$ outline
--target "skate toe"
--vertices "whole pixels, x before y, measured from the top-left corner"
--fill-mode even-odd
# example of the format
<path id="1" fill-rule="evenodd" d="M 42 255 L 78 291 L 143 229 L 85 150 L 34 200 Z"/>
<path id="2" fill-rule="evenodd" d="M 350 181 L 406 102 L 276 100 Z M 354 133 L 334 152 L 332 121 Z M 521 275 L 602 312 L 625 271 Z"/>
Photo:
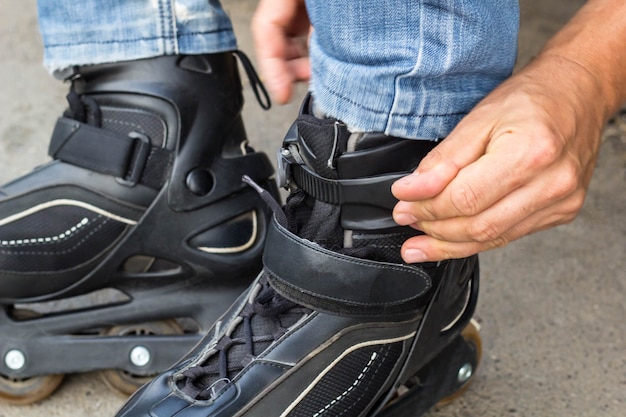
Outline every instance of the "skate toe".
<path id="1" fill-rule="evenodd" d="M 239 391 L 235 385 L 231 386 L 216 399 L 212 400 L 193 400 L 174 387 L 175 383 L 172 377 L 173 371 L 163 374 L 144 386 L 132 396 L 115 417 L 169 417 L 173 416 L 188 417 L 197 417 L 222 416 L 225 408 L 233 405 L 241 407 L 236 401 Z"/>

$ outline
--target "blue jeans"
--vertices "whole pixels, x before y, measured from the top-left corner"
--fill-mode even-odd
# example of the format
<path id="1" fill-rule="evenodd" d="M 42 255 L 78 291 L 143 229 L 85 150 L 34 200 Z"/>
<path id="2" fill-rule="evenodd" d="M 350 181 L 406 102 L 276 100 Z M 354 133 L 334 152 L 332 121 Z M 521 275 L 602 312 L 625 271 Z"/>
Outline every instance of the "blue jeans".
<path id="1" fill-rule="evenodd" d="M 318 108 L 326 114 L 344 121 L 353 131 L 377 131 L 400 137 L 434 140 L 445 137 L 464 115 L 484 96 L 510 75 L 516 58 L 519 15 L 517 0 L 307 0 L 309 15 L 315 29 L 311 41 L 312 77 L 310 87 Z M 218 52 L 235 49 L 236 43 L 229 18 L 216 0 L 39 0 L 39 16 L 45 51 L 44 62 L 51 71 L 71 66 L 128 60 L 167 54 L 194 54 Z"/>
<path id="2" fill-rule="evenodd" d="M 217 0 L 38 0 L 39 25 L 44 45 L 44 65 L 51 71 L 61 70 L 72 66 L 105 63 L 176 54 L 196 54 L 218 52 L 236 49 L 236 42 L 230 20 Z"/>

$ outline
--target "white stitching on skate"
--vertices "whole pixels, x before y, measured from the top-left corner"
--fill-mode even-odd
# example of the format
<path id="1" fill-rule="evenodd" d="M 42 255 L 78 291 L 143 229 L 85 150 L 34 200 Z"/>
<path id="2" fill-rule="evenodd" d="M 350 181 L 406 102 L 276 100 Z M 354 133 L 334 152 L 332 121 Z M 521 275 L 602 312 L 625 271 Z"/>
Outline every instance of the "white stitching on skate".
<path id="1" fill-rule="evenodd" d="M 373 352 L 368 362 L 357 377 L 351 386 L 341 394 L 334 399 L 323 408 L 314 414 L 313 413 L 313 417 L 318 417 L 344 398 L 360 384 L 363 378 L 377 357 L 378 356 L 376 352 Z"/>
<path id="2" fill-rule="evenodd" d="M 65 199 L 59 199 L 40 204 L 31 208 L 7 217 L 0 220 L 0 226 L 2 226 L 21 219 L 35 213 L 52 207 L 64 205 L 74 206 L 83 208 L 125 224 L 134 225 L 138 223 L 134 220 L 128 219 L 114 214 L 87 203 L 80 201 Z"/>
<path id="3" fill-rule="evenodd" d="M 89 223 L 89 221 L 87 218 L 83 218 L 79 223 L 64 232 L 54 236 L 34 238 L 19 239 L 6 241 L 6 240 L 0 242 L 0 245 L 5 246 L 15 246 L 31 244 L 56 242 L 64 239 L 69 237 L 75 233 Z"/>
<path id="4" fill-rule="evenodd" d="M 347 355 L 363 347 L 374 346 L 384 344 L 389 344 L 406 340 L 415 336 L 416 332 L 412 332 L 409 334 L 391 339 L 377 340 L 365 342 L 355 345 L 347 349 L 340 355 L 327 367 L 321 372 L 283 412 L 279 417 L 286 417 L 310 392 L 322 379 L 333 368 Z"/>
<path id="5" fill-rule="evenodd" d="M 36 251 L 32 250 L 28 251 L 8 250 L 10 251 L 1 250 L 0 254 L 13 255 L 13 256 L 30 255 L 49 255 L 56 256 L 68 254 L 72 252 L 77 248 L 84 244 L 91 237 L 99 232 L 109 221 L 106 217 L 100 224 L 98 224 L 90 231 L 80 239 L 80 240 L 70 247 L 66 249 L 61 251 L 57 250 L 51 251 Z"/>

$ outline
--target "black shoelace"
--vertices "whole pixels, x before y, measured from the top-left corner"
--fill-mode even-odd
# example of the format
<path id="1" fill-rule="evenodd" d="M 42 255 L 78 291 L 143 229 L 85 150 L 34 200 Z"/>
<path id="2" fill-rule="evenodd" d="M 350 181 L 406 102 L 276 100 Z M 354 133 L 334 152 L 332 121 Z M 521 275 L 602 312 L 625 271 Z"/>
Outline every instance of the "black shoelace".
<path id="1" fill-rule="evenodd" d="M 202 363 L 184 371 L 178 383 L 181 390 L 195 399 L 204 400 L 214 397 L 249 363 L 311 311 L 281 296 L 268 284 L 266 276 L 262 276 L 257 283 L 256 295 L 244 306 L 231 329 L 219 339 L 212 354 Z M 287 227 L 287 217 L 274 197 L 247 177 L 242 180 L 255 189 L 272 210 L 278 222 Z M 287 205 L 286 210 L 291 205 L 300 203 L 299 201 Z"/>
<path id="2" fill-rule="evenodd" d="M 214 348 L 213 354 L 202 364 L 191 368 L 183 372 L 183 378 L 179 383 L 181 390 L 195 399 L 204 400 L 211 398 L 218 394 L 232 379 L 241 370 L 272 343 L 281 337 L 292 326 L 311 311 L 284 298 L 274 291 L 263 277 L 259 282 L 256 297 L 244 307 L 235 322 L 237 323 L 232 330 L 221 337 Z"/>

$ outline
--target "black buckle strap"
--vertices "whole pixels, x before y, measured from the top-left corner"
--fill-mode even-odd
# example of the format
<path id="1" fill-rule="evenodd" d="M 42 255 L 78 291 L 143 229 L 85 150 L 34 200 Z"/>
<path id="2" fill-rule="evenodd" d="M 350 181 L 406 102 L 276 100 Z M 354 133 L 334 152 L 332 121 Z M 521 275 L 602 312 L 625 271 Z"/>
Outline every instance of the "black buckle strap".
<path id="1" fill-rule="evenodd" d="M 308 194 L 321 201 L 341 206 L 341 226 L 351 230 L 370 230 L 394 228 L 398 227 L 391 215 L 392 210 L 398 200 L 391 194 L 391 185 L 405 174 L 391 174 L 355 179 L 332 180 L 318 176 L 305 165 L 291 165 L 292 181 Z"/>
<path id="2" fill-rule="evenodd" d="M 146 135 L 136 132 L 129 132 L 128 137 L 135 140 L 135 145 L 128 166 L 129 167 L 126 175 L 123 179 L 118 177 L 118 182 L 128 186 L 133 186 L 137 184 L 141 178 L 141 175 L 147 162 L 151 147 L 150 140 Z"/>
<path id="3" fill-rule="evenodd" d="M 372 206 L 392 210 L 397 201 L 391 193 L 391 185 L 398 179 L 407 174 L 390 174 L 373 177 L 353 179 L 333 180 L 322 177 L 313 172 L 305 165 L 292 165 L 292 178 L 294 182 L 308 194 L 321 201 L 337 205 L 355 204 Z"/>
<path id="4" fill-rule="evenodd" d="M 407 173 L 397 173 L 371 176 L 362 178 L 333 180 L 319 176 L 306 165 L 300 156 L 296 145 L 292 144 L 280 152 L 278 156 L 278 177 L 279 185 L 283 187 L 298 187 L 317 200 L 336 205 L 341 205 L 341 224 L 344 228 L 354 230 L 367 230 L 386 229 L 398 227 L 391 216 L 391 212 L 398 200 L 391 194 L 391 186 L 397 180 L 403 177 Z"/>
<path id="5" fill-rule="evenodd" d="M 169 160 L 171 156 L 169 152 L 165 156 L 160 149 L 153 149 L 149 138 L 144 134 L 132 132 L 126 136 L 68 118 L 59 118 L 53 132 L 49 148 L 49 155 L 56 159 L 94 171 L 116 177 L 120 183 L 131 187 L 142 182 L 142 174 L 151 160 L 151 155 L 155 156 L 159 164 L 163 164 L 163 160 Z M 163 182 L 162 178 L 156 181 L 152 178 L 145 184 L 158 189 Z M 157 175 L 166 177 L 168 173 L 164 172 Z"/>

